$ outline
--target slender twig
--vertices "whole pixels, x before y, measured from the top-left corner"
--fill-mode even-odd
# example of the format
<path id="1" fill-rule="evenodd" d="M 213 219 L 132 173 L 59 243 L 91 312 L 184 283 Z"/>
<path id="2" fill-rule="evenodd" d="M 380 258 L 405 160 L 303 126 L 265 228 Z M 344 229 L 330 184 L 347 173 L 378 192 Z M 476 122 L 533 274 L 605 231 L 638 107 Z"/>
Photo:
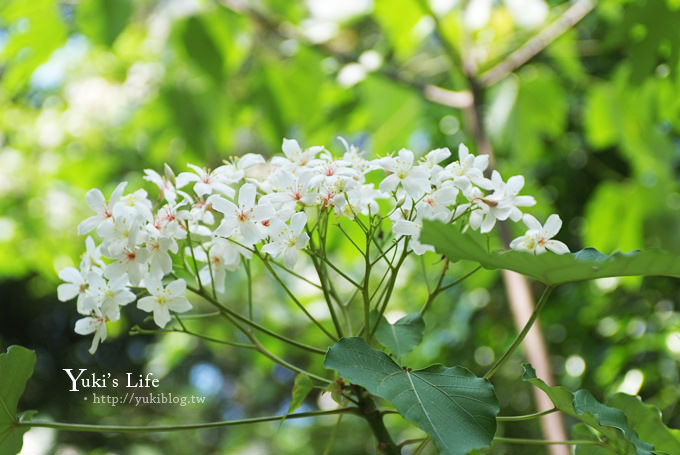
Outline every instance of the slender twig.
<path id="1" fill-rule="evenodd" d="M 513 422 L 531 420 L 557 411 L 557 408 L 553 408 L 548 410 L 534 413 L 525 415 L 513 416 L 497 416 L 496 421 Z"/>
<path id="2" fill-rule="evenodd" d="M 595 3 L 591 0 L 577 0 L 552 23 L 536 35 L 530 39 L 521 47 L 506 57 L 499 63 L 495 66 L 482 74 L 479 78 L 482 86 L 490 86 L 501 80 L 509 74 L 523 65 L 543 50 L 559 37 L 569 30 L 595 8 Z"/>
<path id="3" fill-rule="evenodd" d="M 253 8 L 244 0 L 220 0 L 223 5 L 238 13 L 248 15 L 270 32 L 283 39 L 293 39 L 304 44 L 312 49 L 331 56 L 344 63 L 352 63 L 358 60 L 354 56 L 340 52 L 328 45 L 321 43 L 312 43 L 303 34 L 290 24 L 284 24 Z M 465 108 L 470 106 L 472 102 L 472 94 L 467 90 L 455 91 L 407 77 L 405 73 L 385 65 L 376 70 L 376 74 L 398 84 L 411 88 L 422 97 L 428 100 L 441 105 L 456 108 Z"/>
<path id="4" fill-rule="evenodd" d="M 134 335 L 138 334 L 147 335 L 153 335 L 161 333 L 180 333 L 193 336 L 210 342 L 218 343 L 240 348 L 251 349 L 255 349 L 255 345 L 229 341 L 227 340 L 222 340 L 193 332 L 186 329 L 179 330 L 177 329 L 145 329 L 138 327 L 134 327 L 130 329 L 130 334 Z"/>
<path id="5" fill-rule="evenodd" d="M 209 422 L 194 424 L 171 425 L 163 426 L 131 426 L 99 425 L 53 422 L 36 420 L 18 421 L 13 424 L 17 426 L 30 427 L 52 428 L 63 431 L 94 432 L 114 432 L 123 433 L 138 432 L 142 433 L 153 432 L 162 432 L 203 429 L 276 421 L 283 419 L 290 419 L 349 413 L 356 414 L 357 412 L 355 407 L 346 407 L 324 411 L 316 411 L 295 413 L 285 416 L 271 416 L 225 421 Z"/>
<path id="6" fill-rule="evenodd" d="M 271 266 L 266 260 L 262 262 L 273 277 L 279 284 L 290 298 L 312 323 L 316 326 L 333 341 L 337 341 L 337 338 L 331 333 L 317 320 L 311 314 L 304 306 L 295 295 L 288 287 Z"/>
<path id="7" fill-rule="evenodd" d="M 603 445 L 603 443 L 599 441 L 587 440 L 572 440 L 566 441 L 544 440 L 531 439 L 517 438 L 495 437 L 493 440 L 497 442 L 516 444 L 539 445 Z"/>
<path id="8" fill-rule="evenodd" d="M 244 323 L 270 336 L 297 347 L 316 354 L 325 355 L 326 351 L 297 341 L 275 332 L 247 318 L 232 310 L 198 289 L 191 286 L 187 286 L 187 289 L 203 298 L 220 309 L 222 314 L 227 314 Z"/>
<path id="9" fill-rule="evenodd" d="M 537 304 L 529 319 L 522 330 L 517 336 L 511 345 L 499 359 L 494 364 L 483 377 L 486 379 L 490 379 L 498 370 L 510 357 L 519 346 L 529 331 L 554 288 L 553 286 L 546 287 Z"/>

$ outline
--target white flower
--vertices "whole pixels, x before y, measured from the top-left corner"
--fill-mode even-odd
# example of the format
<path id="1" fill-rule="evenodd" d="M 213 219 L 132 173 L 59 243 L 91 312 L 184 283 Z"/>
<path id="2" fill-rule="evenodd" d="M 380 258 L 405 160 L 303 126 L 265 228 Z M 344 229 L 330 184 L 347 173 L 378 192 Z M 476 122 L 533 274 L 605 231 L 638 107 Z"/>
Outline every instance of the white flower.
<path id="1" fill-rule="evenodd" d="M 318 195 L 315 188 L 311 183 L 313 175 L 312 171 L 306 171 L 298 172 L 294 174 L 286 169 L 280 169 L 271 175 L 269 179 L 269 183 L 273 191 L 263 196 L 260 202 L 269 202 L 279 209 L 283 207 L 290 209 L 294 211 L 298 203 L 308 206 L 312 205 L 316 202 Z"/>
<path id="2" fill-rule="evenodd" d="M 379 207 L 377 199 L 386 197 L 386 195 L 376 189 L 374 185 L 370 184 L 365 184 L 355 187 L 335 197 L 334 202 L 336 214 L 344 216 L 352 220 L 356 214 L 360 214 L 364 215 L 375 214 L 379 213 Z"/>
<path id="3" fill-rule="evenodd" d="M 184 296 L 186 289 L 186 281 L 179 279 L 169 283 L 165 288 L 160 281 L 152 281 L 146 284 L 146 288 L 151 295 L 140 299 L 137 304 L 138 308 L 147 312 L 153 312 L 154 322 L 163 329 L 170 320 L 170 311 L 181 312 L 185 312 L 192 308 L 191 304 Z"/>
<path id="4" fill-rule="evenodd" d="M 99 189 L 93 189 L 87 192 L 86 196 L 86 200 L 91 209 L 95 211 L 95 215 L 88 218 L 79 224 L 78 229 L 78 234 L 83 235 L 95 229 L 112 218 L 113 214 L 113 207 L 118 201 L 123 192 L 127 182 L 121 182 L 114 190 L 111 196 L 108 205 L 102 193 Z"/>
<path id="5" fill-rule="evenodd" d="M 134 219 L 138 218 L 147 222 L 152 220 L 153 218 L 151 211 L 152 205 L 150 201 L 148 200 L 146 190 L 141 189 L 129 194 L 121 197 L 113 206 L 113 214 L 114 218 L 127 218 Z"/>
<path id="6" fill-rule="evenodd" d="M 393 222 L 393 232 L 397 238 L 402 237 L 401 241 L 405 241 L 406 237 L 410 237 L 408 247 L 417 255 L 422 255 L 428 251 L 434 251 L 434 247 L 432 245 L 422 244 L 418 239 L 419 236 L 422 229 L 422 220 L 410 221 L 402 219 L 399 219 Z"/>
<path id="7" fill-rule="evenodd" d="M 213 174 L 218 175 L 225 183 L 236 183 L 245 177 L 245 170 L 249 168 L 260 164 L 264 164 L 265 162 L 264 158 L 259 154 L 248 153 L 240 157 L 234 157 L 232 162 L 229 162 L 217 168 L 213 172 Z"/>
<path id="8" fill-rule="evenodd" d="M 83 255 L 81 259 L 80 266 L 81 270 L 85 271 L 89 271 L 95 268 L 101 268 L 105 266 L 101 259 L 102 255 L 101 250 L 101 245 L 96 245 L 94 241 L 90 235 L 86 239 L 86 251 Z"/>
<path id="9" fill-rule="evenodd" d="M 232 272 L 238 269 L 241 264 L 241 257 L 248 259 L 252 258 L 252 252 L 243 246 L 252 247 L 252 245 L 245 245 L 245 241 L 237 230 L 229 239 L 218 237 L 214 238 L 210 247 L 207 255 L 201 250 L 194 250 L 196 259 L 201 262 L 208 262 L 209 259 L 210 264 L 205 266 L 200 272 L 200 276 L 204 283 L 210 282 L 212 279 L 216 291 L 223 292 L 225 288 L 224 284 L 226 276 L 226 272 Z"/>
<path id="10" fill-rule="evenodd" d="M 164 199 L 172 205 L 176 205 L 177 193 L 175 187 L 171 181 L 167 178 L 162 176 L 155 171 L 151 169 L 147 169 L 144 171 L 145 175 L 144 179 L 151 182 L 158 186 L 160 193 L 160 199 Z"/>
<path id="11" fill-rule="evenodd" d="M 379 189 L 383 192 L 389 193 L 395 190 L 400 183 L 407 193 L 413 200 L 417 200 L 430 189 L 429 174 L 428 170 L 422 166 L 413 166 L 414 156 L 412 151 L 405 149 L 401 149 L 396 157 L 386 157 L 379 160 L 378 163 L 382 168 L 390 173 L 380 184 Z"/>
<path id="12" fill-rule="evenodd" d="M 489 189 L 489 181 L 482 175 L 488 166 L 488 155 L 475 156 L 469 153 L 468 147 L 461 143 L 458 150 L 459 160 L 450 164 L 445 167 L 446 174 L 455 179 L 458 185 L 464 185 L 465 181 L 473 183 L 485 189 Z M 462 186 L 460 190 L 466 190 Z"/>
<path id="13" fill-rule="evenodd" d="M 442 173 L 443 168 L 438 164 L 448 158 L 452 154 L 448 148 L 439 148 L 431 151 L 422 158 L 423 165 L 430 170 L 430 178 L 433 183 L 440 184 L 442 177 L 447 178 L 446 172 Z"/>
<path id="14" fill-rule="evenodd" d="M 147 237 L 146 246 L 148 253 L 147 259 L 149 266 L 149 275 L 159 280 L 172 271 L 172 260 L 168 252 L 177 253 L 178 249 L 178 245 L 174 238 L 163 237 L 158 229 L 150 225 L 146 225 L 149 236 Z"/>
<path id="15" fill-rule="evenodd" d="M 452 213 L 448 207 L 455 204 L 458 193 L 457 189 L 451 186 L 444 186 L 427 194 L 416 204 L 416 209 L 419 216 L 425 219 L 434 220 L 439 220 L 446 223 L 450 220 Z"/>
<path id="16" fill-rule="evenodd" d="M 475 198 L 472 202 L 476 209 L 471 212 L 470 219 L 470 224 L 473 229 L 480 229 L 480 232 L 485 233 L 489 232 L 494 226 L 497 220 L 505 220 L 509 218 L 514 221 L 518 221 L 521 217 L 522 213 L 517 206 L 530 206 L 535 205 L 535 201 L 533 197 L 529 196 L 517 196 L 524 184 L 524 178 L 521 176 L 514 176 L 509 179 L 507 183 L 503 182 L 499 173 L 493 170 L 491 182 L 494 191 L 491 195 Z"/>
<path id="17" fill-rule="evenodd" d="M 96 311 L 95 311 L 94 316 L 90 316 L 77 320 L 75 326 L 75 332 L 81 335 L 87 335 L 95 332 L 91 346 L 89 350 L 90 354 L 94 354 L 96 351 L 100 342 L 105 340 L 107 335 L 106 326 L 106 318 Z"/>
<path id="18" fill-rule="evenodd" d="M 78 296 L 78 305 L 81 305 L 86 296 L 86 293 L 89 287 L 86 278 L 86 273 L 72 267 L 68 267 L 60 271 L 58 275 L 60 279 L 67 283 L 60 284 L 57 289 L 58 299 L 63 302 L 70 300 L 77 296 Z"/>
<path id="19" fill-rule="evenodd" d="M 115 262 L 108 265 L 104 270 L 104 276 L 109 279 L 113 280 L 127 274 L 131 283 L 135 286 L 139 284 L 148 270 L 147 260 L 149 256 L 149 252 L 147 249 L 134 247 L 125 247 L 118 256 Z"/>
<path id="20" fill-rule="evenodd" d="M 90 272 L 87 278 L 89 285 L 87 296 L 82 305 L 78 305 L 77 309 L 80 314 L 87 315 L 94 311 L 98 311 L 105 316 L 107 320 L 116 321 L 120 318 L 120 306 L 123 306 L 135 300 L 135 294 L 128 289 L 128 279 L 127 275 L 122 275 L 113 280 L 107 281 L 95 272 Z"/>
<path id="21" fill-rule="evenodd" d="M 181 188 L 192 182 L 196 182 L 193 188 L 195 192 L 199 197 L 217 192 L 229 197 L 233 197 L 236 191 L 224 181 L 220 171 L 214 171 L 206 170 L 191 164 L 187 165 L 196 173 L 187 172 L 183 172 L 178 175 L 176 179 L 176 187 Z"/>
<path id="22" fill-rule="evenodd" d="M 216 231 L 221 236 L 228 237 L 236 230 L 240 231 L 247 243 L 253 244 L 258 242 L 265 236 L 259 224 L 260 221 L 272 218 L 275 214 L 273 207 L 268 204 L 256 204 L 256 188 L 254 184 L 246 183 L 240 187 L 238 198 L 238 206 L 231 202 L 219 196 L 210 198 L 209 201 L 216 210 L 224 214 L 224 218 Z"/>
<path id="23" fill-rule="evenodd" d="M 286 158 L 280 156 L 276 156 L 271 159 L 271 164 L 274 166 L 281 167 L 295 173 L 298 168 L 303 168 L 307 166 L 315 165 L 318 161 L 315 156 L 321 151 L 325 149 L 320 146 L 311 147 L 303 151 L 295 139 L 289 139 L 283 138 L 282 150 Z"/>
<path id="24" fill-rule="evenodd" d="M 510 247 L 515 250 L 527 251 L 536 254 L 540 254 L 548 250 L 558 254 L 562 254 L 569 253 L 569 249 L 563 242 L 552 239 L 559 231 L 563 223 L 557 214 L 551 214 L 543 227 L 535 217 L 525 213 L 522 220 L 529 229 L 524 236 L 519 237 L 515 239 L 510 243 Z"/>
<path id="25" fill-rule="evenodd" d="M 112 218 L 111 221 L 100 225 L 98 231 L 99 236 L 103 239 L 102 250 L 107 256 L 116 258 L 123 254 L 124 249 L 133 249 L 138 245 L 144 242 L 144 233 L 142 230 L 142 224 L 139 219 L 132 217 L 122 217 L 118 218 Z"/>
<path id="26" fill-rule="evenodd" d="M 270 242 L 266 244 L 262 247 L 262 252 L 267 253 L 276 259 L 283 254 L 284 260 L 284 265 L 289 268 L 293 268 L 297 260 L 298 250 L 304 249 L 309 239 L 307 232 L 302 232 L 307 222 L 307 218 L 304 212 L 297 212 L 291 218 L 289 226 L 278 219 L 273 219 L 271 225 L 271 235 Z"/>

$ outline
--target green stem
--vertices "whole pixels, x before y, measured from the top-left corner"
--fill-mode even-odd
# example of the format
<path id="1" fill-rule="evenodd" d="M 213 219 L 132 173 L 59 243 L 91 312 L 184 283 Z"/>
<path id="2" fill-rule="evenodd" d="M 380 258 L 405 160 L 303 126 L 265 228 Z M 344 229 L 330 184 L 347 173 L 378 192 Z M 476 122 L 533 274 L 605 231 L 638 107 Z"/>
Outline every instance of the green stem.
<path id="1" fill-rule="evenodd" d="M 443 286 L 441 286 L 445 272 L 448 267 L 448 258 L 447 261 L 436 288 L 433 292 L 428 295 L 428 299 L 423 307 L 420 312 L 421 316 L 425 313 L 431 304 L 436 298 L 440 294 L 446 290 L 459 284 L 477 271 L 481 269 L 481 266 L 478 266 L 471 271 L 461 277 L 453 282 Z"/>
<path id="2" fill-rule="evenodd" d="M 357 408 L 353 407 L 348 407 L 325 411 L 316 411 L 296 413 L 285 416 L 272 416 L 226 421 L 208 422 L 196 424 L 173 425 L 163 426 L 130 426 L 100 425 L 65 423 L 61 422 L 33 421 L 22 421 L 16 422 L 16 426 L 51 428 L 63 431 L 94 432 L 142 433 L 153 432 L 161 432 L 202 429 L 241 425 L 274 421 L 279 421 L 284 418 L 289 419 L 348 413 L 357 413 Z"/>
<path id="3" fill-rule="evenodd" d="M 506 351 L 494 364 L 484 376 L 484 379 L 490 379 L 503 365 L 510 357 L 523 341 L 554 288 L 553 286 L 546 287 L 537 304 L 529 319 L 521 331 L 517 336 L 510 347 Z"/>
<path id="4" fill-rule="evenodd" d="M 249 319 L 253 320 L 253 298 L 252 279 L 251 272 L 250 261 L 244 258 L 243 257 L 243 261 L 246 274 L 247 282 L 248 307 L 249 313 Z"/>
<path id="5" fill-rule="evenodd" d="M 557 411 L 557 408 L 553 408 L 548 410 L 534 413 L 525 415 L 515 416 L 497 416 L 496 421 L 513 422 L 531 420 L 537 418 L 550 414 Z"/>
<path id="6" fill-rule="evenodd" d="M 373 336 L 379 324 L 381 317 L 384 313 L 391 297 L 399 271 L 409 253 L 408 250 L 408 238 L 404 242 L 404 249 L 401 256 L 398 261 L 396 266 L 393 269 L 387 285 L 387 289 L 380 307 L 379 306 L 378 315 L 375 324 L 371 329 L 368 337 L 369 341 Z M 369 323 L 365 326 L 370 328 Z"/>
<path id="7" fill-rule="evenodd" d="M 240 321 L 268 335 L 287 343 L 310 352 L 322 355 L 326 355 L 326 351 L 297 341 L 277 333 L 258 324 L 223 305 L 216 300 L 202 292 L 201 290 L 188 286 L 187 289 L 202 297 L 220 309 L 222 314 L 227 314 Z"/>
<path id="8" fill-rule="evenodd" d="M 146 335 L 153 335 L 161 333 L 180 333 L 193 336 L 208 341 L 228 345 L 235 347 L 247 349 L 256 349 L 255 345 L 222 340 L 199 334 L 185 329 L 181 330 L 173 329 L 151 330 L 138 327 L 134 327 L 129 331 L 133 335 L 137 334 Z"/>
<path id="9" fill-rule="evenodd" d="M 188 223 L 186 224 L 187 240 L 189 246 L 191 254 L 197 281 L 199 289 L 203 290 L 203 285 L 201 281 L 200 275 L 194 251 L 193 244 L 189 227 Z"/>
<path id="10" fill-rule="evenodd" d="M 568 441 L 546 440 L 529 439 L 521 438 L 517 438 L 495 437 L 493 442 L 498 442 L 514 444 L 541 445 L 602 445 L 602 443 L 598 441 L 586 440 L 572 440 Z"/>
<path id="11" fill-rule="evenodd" d="M 387 455 L 400 455 L 401 451 L 399 447 L 394 442 L 384 424 L 382 413 L 376 407 L 371 397 L 366 390 L 357 386 L 353 386 L 355 394 L 358 399 L 359 412 L 367 421 L 378 442 L 378 452 Z"/>
<path id="12" fill-rule="evenodd" d="M 316 320 L 302 304 L 278 275 L 273 269 L 271 265 L 265 260 L 262 262 L 270 273 L 293 301 L 296 305 L 307 317 L 312 323 L 316 326 L 334 342 L 338 339 L 326 329 L 320 322 Z"/>

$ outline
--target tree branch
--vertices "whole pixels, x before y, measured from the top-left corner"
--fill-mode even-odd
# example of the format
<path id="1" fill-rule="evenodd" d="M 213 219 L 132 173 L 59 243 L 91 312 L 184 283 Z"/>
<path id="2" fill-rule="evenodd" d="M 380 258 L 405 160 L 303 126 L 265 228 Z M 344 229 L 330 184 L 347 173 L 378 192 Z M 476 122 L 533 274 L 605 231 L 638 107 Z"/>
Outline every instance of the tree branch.
<path id="1" fill-rule="evenodd" d="M 247 15 L 269 31 L 284 39 L 291 39 L 302 42 L 311 48 L 333 57 L 344 63 L 352 63 L 358 60 L 350 54 L 338 51 L 325 43 L 315 43 L 306 38 L 303 33 L 290 24 L 283 23 L 251 7 L 245 0 L 219 0 L 222 5 L 238 14 Z M 470 106 L 472 102 L 472 95 L 468 90 L 458 91 L 450 90 L 436 85 L 424 83 L 408 77 L 397 70 L 384 65 L 376 70 L 377 74 L 401 85 L 414 89 L 425 99 L 444 106 L 456 108 L 465 108 Z"/>
<path id="2" fill-rule="evenodd" d="M 479 78 L 481 85 L 486 87 L 494 84 L 530 60 L 586 16 L 595 7 L 595 3 L 591 0 L 577 0 L 559 17 L 556 20 L 495 66 L 482 74 Z"/>

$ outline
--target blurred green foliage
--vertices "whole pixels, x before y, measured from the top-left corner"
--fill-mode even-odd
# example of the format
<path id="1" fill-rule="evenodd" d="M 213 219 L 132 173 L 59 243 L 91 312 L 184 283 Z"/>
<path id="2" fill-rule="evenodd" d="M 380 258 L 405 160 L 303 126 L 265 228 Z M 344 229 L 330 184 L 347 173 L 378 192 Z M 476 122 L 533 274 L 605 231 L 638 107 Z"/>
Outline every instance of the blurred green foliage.
<path id="1" fill-rule="evenodd" d="M 75 309 L 55 302 L 56 270 L 75 262 L 84 246 L 74 227 L 89 213 L 83 195 L 93 186 L 107 193 L 123 178 L 140 187 L 143 168 L 161 169 L 164 162 L 181 171 L 187 162 L 213 167 L 232 154 L 278 152 L 283 137 L 295 137 L 306 145 L 324 144 L 339 152 L 338 134 L 378 156 L 407 146 L 417 153 L 462 142 L 476 149 L 469 111 L 431 102 L 422 90 L 426 83 L 457 91 L 469 88 L 457 52 L 480 73 L 492 68 L 565 11 L 570 2 L 548 1 L 547 17 L 529 24 L 529 9 L 518 15 L 506 2 L 495 2 L 486 21 L 468 17 L 473 1 L 432 1 L 440 30 L 419 0 L 288 1 L 132 0 L 4 0 L 0 8 L 0 345 L 19 343 L 39 350 L 35 381 L 27 391 L 28 406 L 60 420 L 140 424 L 177 422 L 179 416 L 160 407 L 107 409 L 81 403 L 68 393 L 60 368 L 86 366 L 103 371 L 163 371 L 166 390 L 177 394 L 196 392 L 199 382 L 190 379 L 216 367 L 220 386 L 204 408 L 181 408 L 181 420 L 187 422 L 286 413 L 294 376 L 259 357 L 252 366 L 250 353 L 203 343 L 178 334 L 155 338 L 127 336 L 130 326 L 144 323 L 142 313 L 109 329 L 112 339 L 92 358 L 86 352 L 89 341 L 72 334 Z M 680 68 L 678 63 L 680 4 L 677 0 L 602 0 L 590 14 L 527 63 L 481 92 L 481 115 L 502 174 L 523 173 L 527 180 L 527 192 L 537 195 L 540 219 L 553 210 L 565 220 L 562 238 L 573 250 L 589 245 L 607 253 L 657 246 L 680 254 Z M 639 394 L 662 410 L 665 423 L 679 427 L 680 289 L 674 279 L 646 278 L 566 285 L 558 289 L 541 317 L 558 383 L 571 388 L 587 387 L 605 397 L 642 375 Z M 434 361 L 463 365 L 480 374 L 514 335 L 498 272 L 483 271 L 441 297 L 426 318 L 426 338 L 405 360 L 418 369 Z M 52 448 L 119 453 L 322 453 L 337 418 L 146 437 L 57 434 Z M 285 302 L 285 295 L 257 269 L 258 288 L 257 318 L 312 343 L 323 341 Z M 519 383 L 521 355 L 497 376 L 502 414 L 531 412 L 531 389 Z M 426 295 L 419 264 L 411 264 L 402 276 L 392 309 L 413 312 Z M 360 421 L 346 417 L 339 435 L 330 453 L 374 453 L 373 442 Z M 540 436 L 539 427 L 528 423 L 502 426 L 505 436 Z M 195 320 L 193 328 L 213 337 L 232 337 L 231 328 Z M 338 237 L 334 246 L 338 262 L 351 269 L 352 250 Z M 271 341 L 271 350 L 305 366 L 311 360 Z M 234 302 L 245 302 L 244 277 L 236 275 L 231 285 Z M 403 439 L 422 435 L 394 417 L 389 422 Z M 527 453 L 499 443 L 493 454 Z M 456 263 L 451 273 L 461 275 L 470 269 Z M 437 266 L 427 263 L 431 281 L 436 280 Z M 318 361 L 308 368 L 323 375 Z M 586 370 L 571 367 L 582 359 Z M 305 402 L 312 408 L 318 392 Z"/>

